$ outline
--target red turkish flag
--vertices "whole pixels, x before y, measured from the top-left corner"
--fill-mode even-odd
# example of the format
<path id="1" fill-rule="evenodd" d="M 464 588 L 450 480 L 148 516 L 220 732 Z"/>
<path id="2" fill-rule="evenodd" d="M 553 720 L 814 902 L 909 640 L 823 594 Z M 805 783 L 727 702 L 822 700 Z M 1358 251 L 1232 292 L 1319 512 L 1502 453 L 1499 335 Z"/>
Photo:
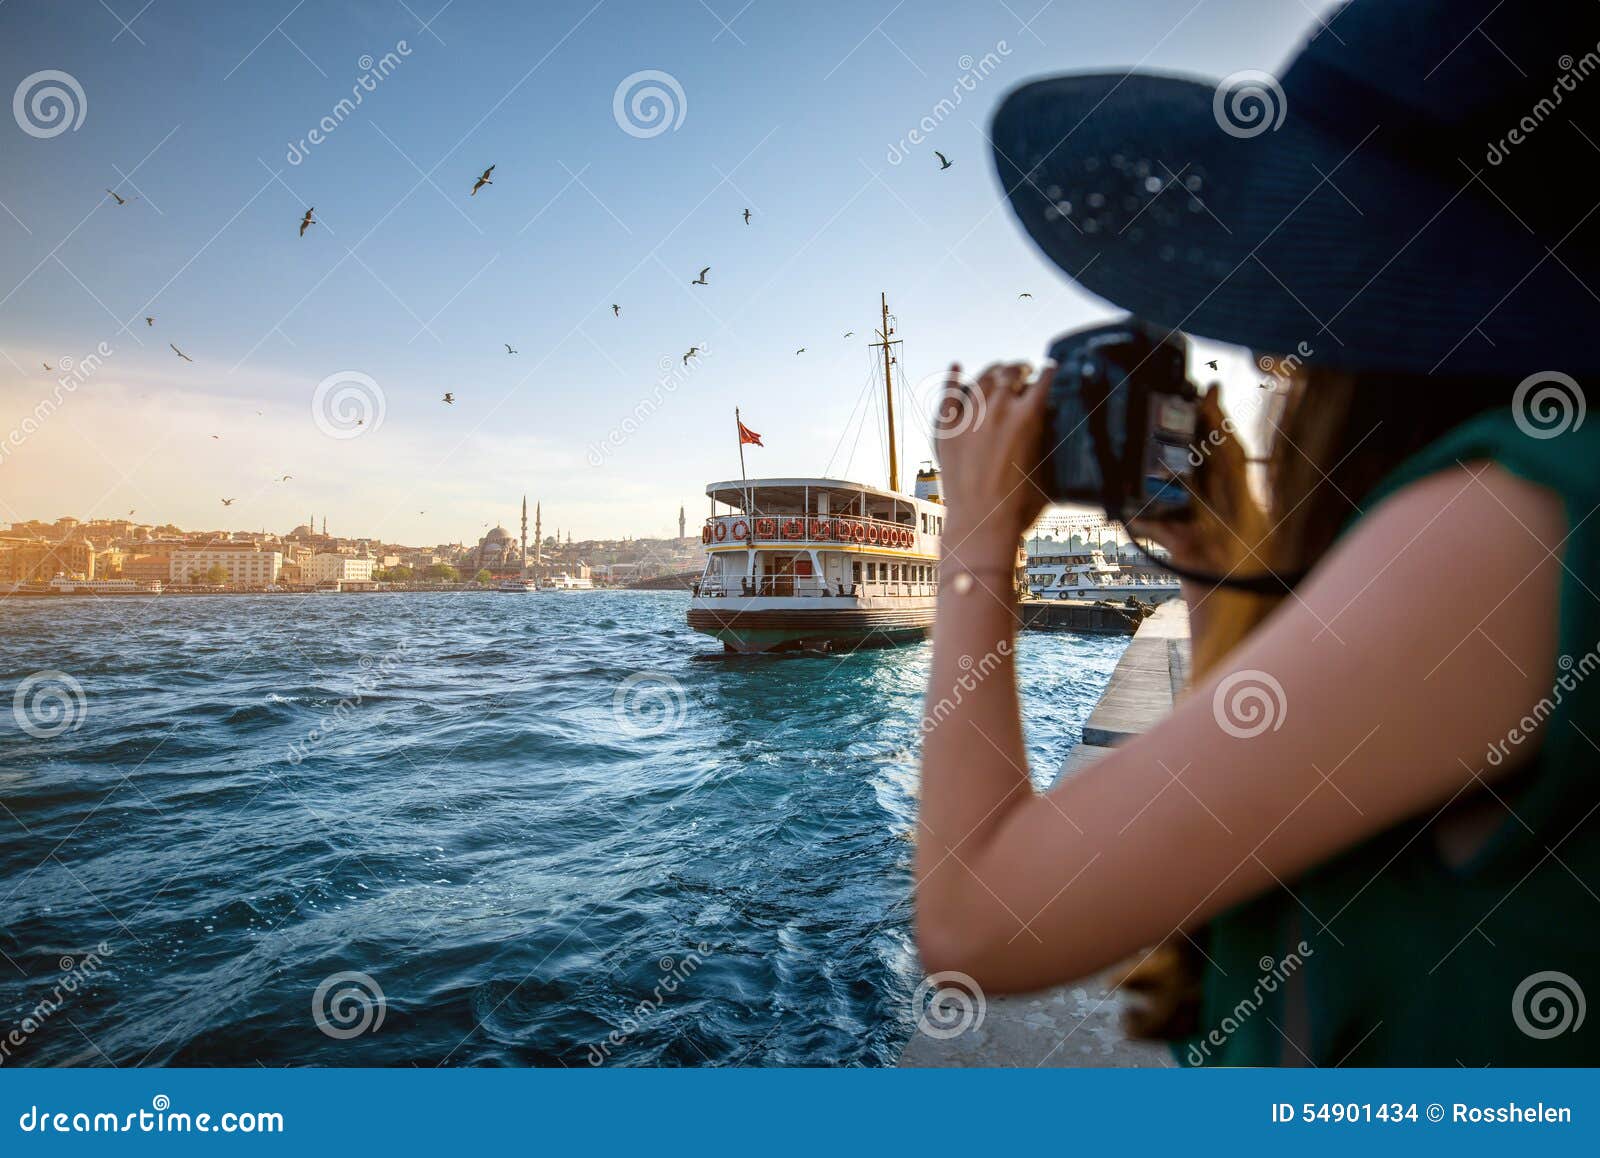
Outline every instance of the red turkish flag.
<path id="1" fill-rule="evenodd" d="M 741 421 L 737 421 L 740 445 L 751 444 L 758 446 L 764 446 L 761 440 L 761 436 L 757 433 L 745 426 Z"/>

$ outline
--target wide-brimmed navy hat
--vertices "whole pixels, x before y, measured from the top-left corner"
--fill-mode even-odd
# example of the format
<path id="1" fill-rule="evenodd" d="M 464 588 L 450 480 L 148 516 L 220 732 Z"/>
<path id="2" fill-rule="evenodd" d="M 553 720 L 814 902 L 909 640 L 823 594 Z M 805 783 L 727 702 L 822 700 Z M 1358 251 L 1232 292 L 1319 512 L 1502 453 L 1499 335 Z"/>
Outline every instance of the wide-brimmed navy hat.
<path id="1" fill-rule="evenodd" d="M 1496 3 L 1492 0 L 1354 0 L 1311 28 L 1311 40 L 1278 74 L 1236 73 L 1220 82 L 1140 73 L 1070 75 L 1029 83 L 1008 96 L 994 118 L 991 140 L 1004 189 L 1027 232 L 1072 279 L 1121 308 L 1162 326 L 1338 369 L 1450 375 L 1595 371 L 1600 360 L 1600 4 Z"/>

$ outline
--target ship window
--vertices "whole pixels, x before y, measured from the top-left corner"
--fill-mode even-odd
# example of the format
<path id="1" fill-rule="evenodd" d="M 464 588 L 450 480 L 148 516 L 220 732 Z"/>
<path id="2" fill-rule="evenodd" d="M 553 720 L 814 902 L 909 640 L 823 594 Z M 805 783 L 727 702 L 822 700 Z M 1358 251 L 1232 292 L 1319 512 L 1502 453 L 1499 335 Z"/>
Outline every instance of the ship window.
<path id="1" fill-rule="evenodd" d="M 858 560 L 852 563 L 852 582 L 858 584 L 862 581 L 862 575 L 861 564 Z"/>

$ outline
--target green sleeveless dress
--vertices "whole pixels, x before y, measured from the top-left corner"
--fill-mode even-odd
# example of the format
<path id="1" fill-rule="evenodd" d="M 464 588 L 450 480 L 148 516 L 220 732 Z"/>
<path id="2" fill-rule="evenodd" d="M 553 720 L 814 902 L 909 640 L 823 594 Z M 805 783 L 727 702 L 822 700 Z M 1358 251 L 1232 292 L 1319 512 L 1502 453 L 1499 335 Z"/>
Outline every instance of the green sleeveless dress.
<path id="1" fill-rule="evenodd" d="M 1542 743 L 1535 760 L 1490 784 L 1514 815 L 1494 805 L 1504 820 L 1467 863 L 1453 866 L 1440 857 L 1427 815 L 1397 825 L 1301 876 L 1267 893 L 1216 918 L 1210 925 L 1200 1030 L 1173 1047 L 1181 1065 L 1554 1066 L 1600 1064 L 1600 1011 L 1590 1017 L 1586 1002 L 1600 999 L 1600 514 L 1600 421 L 1542 439 L 1520 431 L 1509 410 L 1482 415 L 1447 434 L 1383 481 L 1366 508 L 1411 482 L 1463 462 L 1488 460 L 1563 497 L 1568 518 L 1559 611 L 1558 669 L 1549 673 L 1551 690 L 1521 729 Z M 1516 759 L 1527 738 L 1481 757 L 1479 771 Z M 1484 543 L 1484 550 L 1521 549 L 1521 545 Z"/>

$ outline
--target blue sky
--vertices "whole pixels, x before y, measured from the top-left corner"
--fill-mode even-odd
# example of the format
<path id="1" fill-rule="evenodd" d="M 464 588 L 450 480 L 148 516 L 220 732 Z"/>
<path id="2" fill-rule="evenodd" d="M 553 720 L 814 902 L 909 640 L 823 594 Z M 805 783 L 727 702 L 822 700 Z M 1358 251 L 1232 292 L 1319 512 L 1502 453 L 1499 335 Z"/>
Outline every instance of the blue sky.
<path id="1" fill-rule="evenodd" d="M 1002 95 L 1021 80 L 1053 72 L 1135 66 L 1209 76 L 1281 66 L 1312 19 L 1309 8 L 1265 0 L 1093 4 L 1023 0 L 550 2 L 399 0 L 203 3 L 175 0 L 11 0 L 0 7 L 0 96 L 43 69 L 70 73 L 85 94 L 82 125 L 43 139 L 0 117 L 0 427 L 11 431 L 55 390 L 61 363 L 110 346 L 112 354 L 0 462 L 0 520 L 125 514 L 197 528 L 287 529 L 314 511 L 336 531 L 422 544 L 473 538 L 488 521 L 510 522 L 523 492 L 542 500 L 547 521 L 581 537 L 668 533 L 681 502 L 698 518 L 706 482 L 738 475 L 732 408 L 767 441 L 749 452 L 751 474 L 820 474 L 844 436 L 869 374 L 868 339 L 883 290 L 900 320 L 906 377 L 914 383 L 949 363 L 1036 356 L 1056 332 L 1111 314 L 1036 254 L 1001 203 L 981 129 Z M 369 376 L 384 396 L 384 417 L 354 438 L 329 438 L 311 413 L 317 383 L 346 370 Z M 612 115 L 618 83 L 641 69 L 669 73 L 683 92 L 681 124 L 652 136 L 629 135 Z M 285 157 L 387 52 L 400 61 L 297 165 Z M 990 73 L 897 165 L 888 154 L 987 55 Z M 871 426 L 857 444 L 851 427 L 832 472 L 883 481 L 882 439 Z M 692 344 L 710 352 L 666 391 L 657 384 Z M 495 183 L 469 198 L 474 178 L 492 162 Z M 907 458 L 927 457 L 921 433 L 910 430 Z M 298 218 L 310 204 L 321 223 L 297 236 Z M 687 284 L 710 264 L 709 286 Z"/>

